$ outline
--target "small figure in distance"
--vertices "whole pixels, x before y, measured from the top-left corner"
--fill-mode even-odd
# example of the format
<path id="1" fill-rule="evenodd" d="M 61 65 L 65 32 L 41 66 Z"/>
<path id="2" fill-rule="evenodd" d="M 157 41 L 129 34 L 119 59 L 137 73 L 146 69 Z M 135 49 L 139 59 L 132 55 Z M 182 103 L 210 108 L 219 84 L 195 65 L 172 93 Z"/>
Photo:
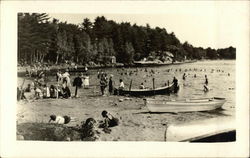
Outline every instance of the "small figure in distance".
<path id="1" fill-rule="evenodd" d="M 145 87 L 143 83 L 141 83 L 141 86 L 140 84 L 139 89 L 145 89 Z"/>
<path id="2" fill-rule="evenodd" d="M 49 123 L 62 124 L 68 124 L 70 122 L 74 122 L 77 120 L 73 117 L 67 116 L 68 115 L 62 116 L 50 115 L 50 118 Z"/>
<path id="3" fill-rule="evenodd" d="M 208 85 L 204 85 L 204 92 L 208 92 L 209 90 L 210 89 L 206 86 Z"/>
<path id="4" fill-rule="evenodd" d="M 186 76 L 185 72 L 183 75 L 183 80 L 185 80 Z"/>
<path id="5" fill-rule="evenodd" d="M 208 85 L 208 79 L 206 74 L 205 77 L 205 84 Z"/>

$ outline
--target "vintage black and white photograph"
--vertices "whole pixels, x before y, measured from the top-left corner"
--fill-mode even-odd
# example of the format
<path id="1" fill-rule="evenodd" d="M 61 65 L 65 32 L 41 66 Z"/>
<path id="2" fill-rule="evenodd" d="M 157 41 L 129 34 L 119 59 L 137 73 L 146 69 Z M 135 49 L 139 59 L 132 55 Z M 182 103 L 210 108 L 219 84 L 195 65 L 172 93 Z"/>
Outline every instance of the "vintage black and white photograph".
<path id="1" fill-rule="evenodd" d="M 11 34 L 2 32 L 7 41 L 13 41 L 10 46 L 3 45 L 5 52 L 12 53 L 15 62 L 9 62 L 10 67 L 3 67 L 8 77 L 7 69 L 14 70 L 13 78 L 9 77 L 9 81 L 15 81 L 11 94 L 15 105 L 8 111 L 9 105 L 3 116 L 13 119 L 12 133 L 16 144 L 43 145 L 47 143 L 86 145 L 90 152 L 97 145 L 96 150 L 101 149 L 100 143 L 108 147 L 110 143 L 127 143 L 139 146 L 145 149 L 148 154 L 153 148 L 149 147 L 147 143 L 170 144 L 169 153 L 165 149 L 156 147 L 155 151 L 162 151 L 160 156 L 175 155 L 181 148 L 185 154 L 189 148 L 184 148 L 185 145 L 195 148 L 194 144 L 209 151 L 209 145 L 215 145 L 217 155 L 228 155 L 243 138 L 242 126 L 246 125 L 246 118 L 249 118 L 247 101 L 248 73 L 244 63 L 250 61 L 245 57 L 249 55 L 245 34 L 249 33 L 249 22 L 244 21 L 249 14 L 240 2 L 235 3 L 213 2 L 172 3 L 168 2 L 137 2 L 123 2 L 93 2 L 73 3 L 68 2 L 54 3 L 27 2 L 21 7 L 16 7 L 14 12 L 3 10 L 4 15 L 11 13 L 13 23 L 9 23 Z M 228 150 L 226 154 L 221 151 L 223 144 Z M 7 66 L 9 58 L 3 60 L 2 64 Z M 9 83 L 1 83 L 5 88 Z M 61 151 L 70 149 L 60 147 Z M 112 151 L 120 153 L 121 149 Z M 6 90 L 6 94 L 10 94 L 10 90 Z M 243 149 L 237 153 L 245 153 Z"/>
<path id="2" fill-rule="evenodd" d="M 233 45 L 227 45 L 223 43 L 215 45 L 206 38 L 205 41 L 192 43 L 188 37 L 183 42 L 173 30 L 168 30 L 168 24 L 175 21 L 168 21 L 169 15 L 161 15 L 160 19 L 154 20 L 155 15 L 111 14 L 105 15 L 32 13 L 18 13 L 18 79 L 17 98 L 18 102 L 17 117 L 17 140 L 71 141 L 177 141 L 200 142 L 228 142 L 236 140 L 235 117 L 235 64 L 237 48 Z M 200 33 L 206 34 L 211 33 L 201 31 Z"/>

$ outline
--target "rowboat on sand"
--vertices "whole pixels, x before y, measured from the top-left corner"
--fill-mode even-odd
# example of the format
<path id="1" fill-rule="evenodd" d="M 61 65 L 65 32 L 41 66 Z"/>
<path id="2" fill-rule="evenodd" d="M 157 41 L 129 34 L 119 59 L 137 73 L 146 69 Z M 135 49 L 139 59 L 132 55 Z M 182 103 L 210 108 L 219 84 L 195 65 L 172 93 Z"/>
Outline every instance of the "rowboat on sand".
<path id="1" fill-rule="evenodd" d="M 172 85 L 157 88 L 153 89 L 139 89 L 123 90 L 117 90 L 119 94 L 119 95 L 123 95 L 138 96 L 148 96 L 159 95 L 168 94 L 172 92 L 176 91 L 174 87 L 174 84 L 170 84 Z"/>
<path id="2" fill-rule="evenodd" d="M 193 99 L 173 100 L 169 100 L 149 99 L 151 98 L 145 99 L 145 103 L 148 108 L 150 112 L 170 112 L 174 113 L 183 112 L 205 111 L 208 111 L 217 109 L 222 107 L 222 106 L 226 101 L 226 99 L 224 98 L 213 97 L 213 98 Z"/>
<path id="3" fill-rule="evenodd" d="M 231 117 L 216 117 L 216 118 L 201 120 L 195 120 L 190 122 L 186 122 L 177 124 L 170 124 L 166 126 L 166 131 L 165 129 L 164 137 L 165 141 L 184 142 L 229 142 L 236 141 L 236 127 L 235 118 Z"/>

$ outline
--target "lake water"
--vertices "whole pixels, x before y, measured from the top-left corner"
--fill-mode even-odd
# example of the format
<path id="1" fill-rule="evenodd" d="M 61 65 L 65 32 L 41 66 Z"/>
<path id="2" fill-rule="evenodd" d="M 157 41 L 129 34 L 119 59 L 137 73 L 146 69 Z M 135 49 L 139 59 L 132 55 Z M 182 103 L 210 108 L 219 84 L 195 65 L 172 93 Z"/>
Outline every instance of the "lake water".
<path id="1" fill-rule="evenodd" d="M 164 95 L 156 96 L 156 98 L 182 99 L 185 98 L 198 98 L 217 97 L 221 97 L 226 98 L 226 102 L 223 106 L 223 110 L 220 111 L 220 113 L 235 116 L 235 60 L 217 60 L 215 61 L 199 61 L 197 62 L 178 65 L 171 65 L 167 66 L 157 67 L 137 68 L 139 69 L 138 73 L 135 72 L 136 68 L 118 69 L 110 69 L 104 70 L 109 74 L 114 74 L 114 79 L 118 87 L 120 77 L 124 82 L 126 87 L 128 88 L 132 79 L 132 88 L 138 88 L 141 83 L 144 83 L 145 87 L 153 88 L 153 83 L 152 78 L 155 78 L 155 87 L 160 87 L 164 85 L 168 80 L 171 84 L 174 75 L 178 79 L 180 87 L 180 91 L 176 94 L 172 94 L 169 96 Z M 204 92 L 203 88 L 205 81 L 205 75 L 207 75 L 208 81 L 209 92 Z M 124 72 L 132 72 L 134 73 L 131 75 L 125 75 Z M 187 77 L 184 81 L 182 77 L 185 72 Z M 150 73 L 151 69 L 155 72 L 154 74 Z M 144 70 L 147 69 L 147 72 Z M 196 74 L 196 77 L 193 76 Z"/>

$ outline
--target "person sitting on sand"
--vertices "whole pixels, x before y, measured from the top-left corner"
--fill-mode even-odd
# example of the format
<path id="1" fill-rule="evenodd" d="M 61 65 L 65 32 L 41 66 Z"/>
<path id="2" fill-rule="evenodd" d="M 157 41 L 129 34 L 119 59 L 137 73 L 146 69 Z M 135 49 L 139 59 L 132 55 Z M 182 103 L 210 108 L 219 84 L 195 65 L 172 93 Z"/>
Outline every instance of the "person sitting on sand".
<path id="1" fill-rule="evenodd" d="M 85 123 L 82 124 L 82 129 L 81 140 L 86 141 L 95 141 L 99 139 L 99 135 L 97 135 L 101 133 L 97 130 L 96 125 L 96 120 L 92 118 L 88 118 L 85 122 Z"/>
<path id="2" fill-rule="evenodd" d="M 141 86 L 140 84 L 139 89 L 144 89 L 145 88 L 143 83 L 141 83 Z"/>
<path id="3" fill-rule="evenodd" d="M 38 87 L 36 87 L 34 88 L 35 92 L 35 97 L 36 99 L 40 99 L 43 98 L 43 94 L 41 89 Z"/>
<path id="4" fill-rule="evenodd" d="M 62 97 L 67 99 L 68 97 L 69 99 L 71 97 L 71 93 L 69 87 L 64 83 L 62 87 Z"/>
<path id="5" fill-rule="evenodd" d="M 25 92 L 31 92 L 31 84 L 28 84 L 26 88 L 25 87 Z"/>
<path id="6" fill-rule="evenodd" d="M 48 84 L 44 84 L 43 87 L 43 98 L 49 98 L 50 96 L 50 91 L 48 86 L 46 85 Z"/>
<path id="7" fill-rule="evenodd" d="M 57 98 L 58 96 L 58 92 L 57 88 L 53 85 L 51 85 L 49 89 L 50 93 L 50 98 Z"/>
<path id="8" fill-rule="evenodd" d="M 77 120 L 73 117 L 67 116 L 68 115 L 62 116 L 50 115 L 50 118 L 49 123 L 64 124 L 68 124 L 70 122 L 74 122 Z"/>
<path id="9" fill-rule="evenodd" d="M 100 125 L 101 128 L 107 128 L 117 126 L 119 125 L 119 119 L 114 117 L 109 113 L 105 110 L 101 112 L 101 114 L 104 119 L 103 124 Z"/>

